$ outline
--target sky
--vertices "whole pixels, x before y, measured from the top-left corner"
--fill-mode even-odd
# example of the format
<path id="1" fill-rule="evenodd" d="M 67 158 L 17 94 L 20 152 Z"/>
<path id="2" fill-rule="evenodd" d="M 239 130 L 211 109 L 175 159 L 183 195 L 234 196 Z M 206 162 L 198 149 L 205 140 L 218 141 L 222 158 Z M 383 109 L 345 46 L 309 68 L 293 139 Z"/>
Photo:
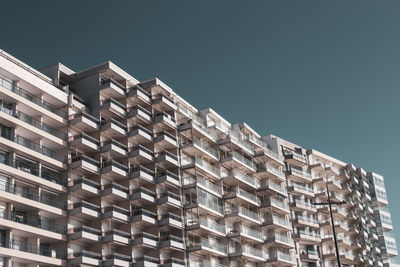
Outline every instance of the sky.
<path id="1" fill-rule="evenodd" d="M 158 77 L 189 102 L 199 109 L 211 107 L 232 123 L 245 122 L 262 135 L 273 133 L 306 148 L 313 148 L 339 159 L 384 176 L 396 235 L 400 246 L 400 194 L 396 194 L 400 184 L 399 176 L 400 156 L 400 89 L 400 15 L 400 1 L 339 0 L 335 1 L 306 0 L 302 1 L 205 1 L 90 1 L 15 1 L 2 1 L 0 48 L 15 56 L 31 66 L 39 68 L 60 62 L 76 71 L 110 60 L 141 81 Z"/>

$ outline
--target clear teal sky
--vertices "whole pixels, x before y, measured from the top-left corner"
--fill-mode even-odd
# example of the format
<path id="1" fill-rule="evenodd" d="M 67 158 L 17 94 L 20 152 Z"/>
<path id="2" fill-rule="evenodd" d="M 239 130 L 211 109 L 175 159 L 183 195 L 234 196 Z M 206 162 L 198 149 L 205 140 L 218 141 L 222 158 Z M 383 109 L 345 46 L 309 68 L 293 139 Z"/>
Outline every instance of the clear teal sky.
<path id="1" fill-rule="evenodd" d="M 400 156 L 400 89 L 400 1 L 231 1 L 30 1 L 2 1 L 0 47 L 32 66 L 41 67 L 60 61 L 74 70 L 79 70 L 106 60 L 112 61 L 140 80 L 158 77 L 198 108 L 212 107 L 231 122 L 246 122 L 262 134 L 273 133 L 308 148 L 314 148 L 342 160 L 381 174 L 385 177 L 396 235 L 400 241 L 399 176 Z"/>

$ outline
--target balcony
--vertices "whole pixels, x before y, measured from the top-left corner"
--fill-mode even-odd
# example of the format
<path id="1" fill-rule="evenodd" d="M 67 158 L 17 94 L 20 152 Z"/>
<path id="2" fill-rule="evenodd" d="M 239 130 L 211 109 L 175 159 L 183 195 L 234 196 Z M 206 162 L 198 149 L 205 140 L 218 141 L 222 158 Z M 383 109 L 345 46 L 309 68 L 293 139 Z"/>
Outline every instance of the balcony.
<path id="1" fill-rule="evenodd" d="M 237 134 L 236 133 L 231 131 L 231 132 L 228 133 L 225 138 L 220 139 L 218 142 L 220 145 L 228 143 L 232 143 L 233 144 L 237 147 L 244 150 L 247 153 L 251 155 L 254 155 L 254 151 L 253 147 L 244 140 Z M 217 128 L 221 125 L 217 123 L 216 126 Z"/>
<path id="2" fill-rule="evenodd" d="M 312 261 L 312 262 L 317 261 L 319 260 L 319 256 L 317 251 L 313 250 L 305 250 L 307 251 L 302 251 L 300 254 L 300 259 L 307 262 Z"/>
<path id="3" fill-rule="evenodd" d="M 205 260 L 190 260 L 189 263 L 188 267 L 228 267 L 225 265 L 220 264 L 213 262 L 212 262 Z"/>
<path id="4" fill-rule="evenodd" d="M 197 218 L 196 222 L 192 222 L 193 225 L 187 225 L 187 229 L 189 230 L 192 229 L 196 229 L 196 225 L 202 229 L 206 230 L 214 234 L 221 236 L 225 236 L 226 232 L 226 230 L 225 225 L 220 224 L 216 222 L 216 221 L 209 218 L 204 217 L 201 217 Z M 193 226 L 194 224 L 194 228 Z"/>
<path id="5" fill-rule="evenodd" d="M 161 132 L 156 134 L 153 140 L 155 147 L 159 148 L 160 149 L 168 149 L 177 148 L 178 144 L 177 145 L 177 140 L 176 136 L 168 132 L 164 131 Z"/>
<path id="6" fill-rule="evenodd" d="M 270 215 L 266 216 L 263 223 L 263 227 L 275 229 L 290 230 L 292 230 L 292 225 L 289 221 L 284 218 L 279 217 L 274 215 Z"/>
<path id="7" fill-rule="evenodd" d="M 262 243 L 264 242 L 264 238 L 262 232 L 259 230 L 254 229 L 241 225 L 239 230 L 240 235 L 244 240 L 248 240 L 252 242 L 257 242 Z"/>
<path id="8" fill-rule="evenodd" d="M 56 238 L 62 240 L 63 235 L 66 233 L 65 226 L 60 224 L 56 224 L 55 221 L 44 218 L 34 215 L 23 215 L 18 211 L 12 210 L 12 211 L 0 208 L 0 220 L 5 220 L 16 223 L 21 224 L 25 226 L 31 226 L 29 227 L 22 227 L 20 228 L 25 228 L 24 231 L 27 231 L 51 237 Z M 55 236 L 48 232 L 38 231 L 38 229 L 60 234 L 62 235 Z M 5 223 L 10 227 L 11 227 L 10 223 Z M 37 228 L 37 229 L 31 229 L 30 227 Z"/>
<path id="9" fill-rule="evenodd" d="M 206 175 L 216 179 L 220 179 L 220 175 L 219 168 L 215 166 L 212 165 L 206 161 L 200 158 L 195 158 L 194 162 L 194 166 L 201 172 Z M 188 165 L 182 167 L 186 168 L 190 168 L 192 164 L 189 163 Z"/>
<path id="10" fill-rule="evenodd" d="M 69 214 L 70 216 L 74 216 L 79 218 L 90 219 L 99 219 L 101 214 L 101 210 L 100 207 L 91 203 L 81 200 L 81 202 L 76 203 L 68 205 Z"/>
<path id="11" fill-rule="evenodd" d="M 285 175 L 280 169 L 268 164 L 262 164 L 257 171 L 257 174 L 264 178 L 270 178 L 277 179 L 281 181 L 286 181 L 286 179 Z"/>
<path id="12" fill-rule="evenodd" d="M 261 208 L 271 208 L 273 211 L 281 213 L 289 213 L 289 207 L 285 202 L 272 198 L 270 198 L 264 201 L 263 203 L 262 201 Z"/>
<path id="13" fill-rule="evenodd" d="M 240 202 L 244 201 L 243 202 L 249 203 L 258 207 L 261 205 L 261 201 L 258 196 L 257 196 L 242 189 L 238 187 L 237 187 L 231 192 L 229 192 L 224 195 L 224 199 L 237 198 Z"/>
<path id="14" fill-rule="evenodd" d="M 47 205 L 48 207 L 41 206 L 40 208 L 46 208 L 47 211 L 62 214 L 62 211 L 57 211 L 51 208 L 55 208 L 64 210 L 66 207 L 65 201 L 62 196 L 48 195 L 44 193 L 40 194 L 35 188 L 20 185 L 15 183 L 11 184 L 8 182 L 0 181 L 0 190 L 10 194 L 0 194 L 3 196 L 0 198 L 11 200 L 18 202 L 21 202 L 27 205 L 33 205 L 37 208 L 39 203 Z M 26 200 L 30 200 L 34 201 L 38 203 L 32 203 Z M 20 200 L 19 197 L 25 198 L 25 200 Z"/>
<path id="15" fill-rule="evenodd" d="M 133 259 L 132 267 L 159 267 L 160 262 L 158 258 L 151 257 L 147 256 L 142 256 L 144 257 L 138 257 Z"/>
<path id="16" fill-rule="evenodd" d="M 155 115 L 153 121 L 153 125 L 158 131 L 167 130 L 176 130 L 177 128 L 176 122 L 174 117 L 164 112 L 163 112 Z"/>
<path id="17" fill-rule="evenodd" d="M 114 252 L 115 253 L 110 254 L 105 256 L 105 260 L 103 261 L 102 266 L 107 267 L 107 266 L 124 267 L 130 267 L 131 261 L 131 257 L 126 255 Z"/>
<path id="18" fill-rule="evenodd" d="M 106 115 L 108 117 L 120 117 L 125 118 L 126 106 L 119 102 L 111 98 L 108 99 L 102 100 L 100 102 L 100 110 L 102 114 L 102 115 Z"/>
<path id="19" fill-rule="evenodd" d="M 198 155 L 200 155 L 208 160 L 212 162 L 218 162 L 219 160 L 218 151 L 206 143 L 195 137 L 193 137 L 191 141 L 190 139 L 183 136 L 181 136 L 182 150 L 183 151 L 193 156 Z"/>
<path id="20" fill-rule="evenodd" d="M 8 145 L 23 152 L 26 148 L 32 150 L 30 153 L 35 152 L 42 154 L 40 155 L 36 155 L 36 157 L 42 159 L 40 160 L 45 160 L 60 167 L 62 166 L 62 163 L 66 163 L 66 156 L 40 144 L 34 142 L 22 136 L 15 134 L 14 135 L 2 133 L 0 136 L 0 140 L 3 138 L 14 143 Z M 1 142 L 6 144 L 9 142 L 3 141 Z M 41 155 L 45 156 L 48 158 L 44 158 Z M 59 161 L 55 163 L 53 160 Z M 36 154 L 33 153 L 32 156 Z"/>
<path id="21" fill-rule="evenodd" d="M 2 238 L 0 241 L 0 246 L 2 249 L 2 253 L 3 257 L 15 257 L 22 258 L 26 260 L 30 260 L 35 262 L 39 262 L 43 264 L 48 264 L 57 265 L 61 266 L 64 263 L 65 255 L 64 251 L 58 250 L 53 249 L 48 246 L 41 244 L 40 245 L 31 243 L 27 243 L 26 241 L 14 239 L 8 239 Z M 22 253 L 15 253 L 15 251 L 24 252 Z M 38 256 L 31 255 L 33 254 Z"/>
<path id="22" fill-rule="evenodd" d="M 202 238 L 200 242 L 198 243 L 189 243 L 188 252 L 197 251 L 202 254 L 210 254 L 216 256 L 221 256 L 226 257 L 227 255 L 227 249 L 226 245 L 224 245 L 212 239 L 209 240 L 207 239 Z"/>
<path id="23" fill-rule="evenodd" d="M 170 152 L 165 150 L 166 151 L 164 151 L 157 153 L 154 154 L 154 161 L 158 164 L 156 165 L 161 166 L 164 168 L 172 168 L 179 167 L 179 164 L 177 156 Z"/>
<path id="24" fill-rule="evenodd" d="M 299 215 L 294 219 L 294 223 L 301 226 L 308 227 L 306 226 L 317 228 L 319 228 L 319 221 L 311 217 L 303 216 L 299 216 Z"/>
<path id="25" fill-rule="evenodd" d="M 6 118 L 12 122 L 15 118 L 44 132 L 62 140 L 61 142 L 57 140 L 58 143 L 61 143 L 67 140 L 67 135 L 66 133 L 59 130 L 32 117 L 27 114 L 20 111 L 18 111 L 14 109 L 9 109 L 3 106 L 0 106 L 0 111 L 2 112 L 1 116 L 3 116 L 3 112 Z M 19 123 L 15 123 L 21 126 L 23 126 L 23 125 Z M 24 127 L 28 129 L 29 131 L 29 127 Z M 39 135 L 39 132 L 35 132 L 38 133 Z"/>
<path id="26" fill-rule="evenodd" d="M 129 178 L 134 179 L 140 179 L 141 183 L 149 184 L 153 184 L 155 181 L 155 174 L 153 171 L 141 166 L 137 166 L 139 167 L 132 168 L 130 173 Z"/>
<path id="27" fill-rule="evenodd" d="M 279 266 L 296 266 L 296 258 L 293 256 L 289 254 L 279 251 L 278 251 L 274 254 L 276 255 L 268 255 L 267 258 L 267 263 L 275 263 Z"/>
<path id="28" fill-rule="evenodd" d="M 306 230 L 298 230 L 297 233 L 293 234 L 293 238 L 303 240 L 301 241 L 306 241 L 316 243 L 320 243 L 321 241 L 321 237 L 319 233 Z"/>
<path id="29" fill-rule="evenodd" d="M 204 209 L 214 213 L 215 214 L 221 216 L 223 216 L 223 206 L 220 205 L 214 202 L 212 202 L 206 199 L 207 198 L 198 197 L 198 199 L 197 199 L 199 207 L 204 208 Z"/>
<path id="30" fill-rule="evenodd" d="M 154 156 L 153 152 L 149 149 L 141 145 L 136 145 L 138 146 L 131 147 L 129 150 L 128 157 L 133 159 L 137 164 L 148 164 L 154 162 Z"/>
<path id="31" fill-rule="evenodd" d="M 102 218 L 105 219 L 110 218 L 117 221 L 128 222 L 128 221 L 130 214 L 129 210 L 119 207 L 115 205 L 113 205 L 106 207 L 102 208 Z"/>
<path id="32" fill-rule="evenodd" d="M 99 242 L 101 237 L 101 231 L 95 228 L 90 227 L 83 225 L 81 226 L 73 229 L 69 229 L 68 232 L 68 236 L 69 240 L 78 240 L 83 243 L 86 243 L 90 244 L 93 242 Z"/>
<path id="33" fill-rule="evenodd" d="M 270 192 L 281 196 L 288 197 L 288 192 L 286 188 L 270 180 L 264 180 L 262 184 L 259 189 L 260 191 L 267 190 Z"/>
<path id="34" fill-rule="evenodd" d="M 153 135 L 152 131 L 140 125 L 137 125 L 133 127 L 128 131 L 128 140 L 133 143 L 141 144 L 142 145 L 150 143 L 153 141 Z"/>
<path id="35" fill-rule="evenodd" d="M 96 139 L 88 135 L 84 134 L 80 134 L 69 139 L 69 143 L 70 147 L 74 148 L 78 148 L 84 152 L 89 153 L 94 153 L 99 151 L 100 147 L 100 142 Z"/>
<path id="36" fill-rule="evenodd" d="M 102 190 L 101 195 L 109 199 L 116 201 L 121 201 L 125 200 L 129 198 L 129 189 L 126 187 L 116 183 L 109 183 L 111 184 L 104 185 Z"/>
<path id="37" fill-rule="evenodd" d="M 157 222 L 157 217 L 156 213 L 153 212 L 142 208 L 140 208 L 133 211 L 132 210 L 132 214 L 130 218 L 130 222 L 136 225 L 144 225 L 142 226 L 155 225 Z"/>
<path id="38" fill-rule="evenodd" d="M 179 129 L 181 132 L 190 129 L 192 129 L 193 133 L 193 135 L 200 136 L 206 138 L 210 143 L 215 144 L 217 143 L 218 139 L 218 135 L 214 133 L 211 129 L 207 128 L 204 123 L 199 119 L 193 119 L 193 120 L 188 122 L 188 123 L 179 126 Z"/>
<path id="39" fill-rule="evenodd" d="M 58 116 L 59 116 L 64 119 L 67 119 L 67 115 L 68 113 L 61 107 L 56 107 L 56 106 L 41 98 L 31 93 L 31 92 L 13 84 L 14 83 L 0 77 L 0 86 L 35 104 Z"/>
<path id="40" fill-rule="evenodd" d="M 158 236 L 149 233 L 143 232 L 142 233 L 138 233 L 134 235 L 130 245 L 133 246 L 156 248 L 157 248 L 159 240 Z"/>
<path id="41" fill-rule="evenodd" d="M 284 157 L 287 162 L 298 166 L 302 166 L 307 165 L 307 160 L 305 155 L 297 152 L 293 150 L 285 149 L 283 152 Z"/>
<path id="42" fill-rule="evenodd" d="M 177 109 L 177 107 L 174 102 L 173 98 L 170 97 L 163 94 L 157 94 L 152 101 L 152 105 L 159 110 L 173 111 Z"/>
<path id="43" fill-rule="evenodd" d="M 68 255 L 68 262 L 74 265 L 77 265 L 82 266 L 80 265 L 87 266 L 101 266 L 101 263 L 102 259 L 101 254 L 85 250 L 77 252 L 75 252 Z"/>
<path id="44" fill-rule="evenodd" d="M 229 221 L 229 218 L 235 218 L 245 222 L 248 220 L 261 225 L 261 218 L 259 213 L 255 212 L 241 206 L 233 206 L 229 208 L 231 209 L 226 209 L 225 215 Z"/>
<path id="45" fill-rule="evenodd" d="M 265 257 L 263 251 L 246 245 L 242 245 L 241 250 L 242 251 L 233 251 L 229 253 L 229 257 L 236 257 L 240 256 L 246 259 L 257 262 L 263 262 L 265 261 Z"/>
<path id="46" fill-rule="evenodd" d="M 89 179 L 85 178 L 81 178 L 70 182 L 69 187 L 69 192 L 74 193 L 72 194 L 77 195 L 85 198 L 86 197 L 96 197 L 100 194 L 101 190 L 100 188 L 100 184 L 97 183 Z"/>
<path id="47" fill-rule="evenodd" d="M 76 172 L 82 175 L 82 176 L 94 174 L 99 174 L 100 172 L 100 164 L 98 161 L 84 155 L 77 155 L 72 157 L 72 160 L 70 165 L 70 169 L 74 170 Z"/>
<path id="48" fill-rule="evenodd" d="M 219 197 L 222 197 L 222 189 L 219 185 L 215 184 L 209 180 L 199 176 L 197 177 L 193 177 L 189 176 L 184 178 L 183 183 L 184 183 L 183 187 L 184 189 L 188 188 L 192 188 L 197 186 L 202 189 L 206 191 Z"/>
<path id="49" fill-rule="evenodd" d="M 131 88 L 127 95 L 127 102 L 130 104 L 145 104 L 150 105 L 151 103 L 151 94 L 140 87 L 141 86 L 136 85 L 135 87 Z"/>
<path id="50" fill-rule="evenodd" d="M 298 211 L 301 211 L 306 210 L 310 212 L 315 213 L 317 212 L 317 209 L 315 205 L 311 204 L 311 202 L 307 202 L 303 200 L 298 199 L 294 199 L 294 202 L 290 203 L 290 206 L 294 209 Z"/>
<path id="51" fill-rule="evenodd" d="M 155 180 L 156 184 L 160 184 L 171 185 L 174 187 L 180 187 L 180 179 L 178 175 L 172 172 L 165 170 L 161 170 L 163 171 L 157 172 Z"/>
<path id="52" fill-rule="evenodd" d="M 155 192 L 143 187 L 139 187 L 141 188 L 135 188 L 132 192 L 129 199 L 132 201 L 139 202 L 137 203 L 144 204 L 150 204 L 148 203 L 154 204 L 156 199 L 156 195 Z"/>
<path id="53" fill-rule="evenodd" d="M 101 152 L 103 153 L 107 152 L 110 157 L 115 158 L 123 158 L 127 156 L 127 147 L 123 144 L 113 139 L 109 139 L 101 143 Z"/>
<path id="54" fill-rule="evenodd" d="M 161 226 L 166 226 L 173 227 L 181 229 L 183 228 L 183 223 L 181 215 L 178 215 L 170 212 L 159 216 L 158 225 Z"/>
<path id="55" fill-rule="evenodd" d="M 174 207 L 179 208 L 183 205 L 182 204 L 180 196 L 171 192 L 164 192 L 160 194 L 157 200 L 157 205 L 166 205 Z"/>
<path id="56" fill-rule="evenodd" d="M 290 183 L 288 187 L 288 191 L 293 194 L 301 196 L 302 195 L 308 196 L 309 197 L 313 197 L 315 196 L 314 191 L 314 189 L 307 186 L 302 185 L 297 183 Z"/>
<path id="57" fill-rule="evenodd" d="M 263 147 L 263 149 L 259 152 L 255 154 L 255 157 L 260 157 L 262 156 L 267 157 L 267 161 L 272 161 L 276 163 L 277 164 L 282 165 L 284 164 L 282 160 L 280 155 L 277 154 L 268 148 L 267 147 Z"/>
<path id="58" fill-rule="evenodd" d="M 312 178 L 311 174 L 308 173 L 302 170 L 301 170 L 294 168 L 290 168 L 287 172 L 289 178 L 302 182 L 308 183 L 312 182 Z"/>
<path id="59" fill-rule="evenodd" d="M 102 174 L 112 178 L 115 179 L 120 179 L 127 178 L 128 176 L 128 168 L 124 165 L 116 161 L 112 160 L 111 161 L 103 162 L 102 165 Z"/>
<path id="60" fill-rule="evenodd" d="M 256 190 L 260 188 L 260 181 L 256 178 L 245 174 L 236 170 L 233 170 L 228 173 L 226 177 L 224 177 L 224 183 L 231 186 L 235 186 L 238 185 L 244 188 L 248 188 L 251 189 Z"/>
<path id="61" fill-rule="evenodd" d="M 180 259 L 171 257 L 172 258 L 161 261 L 160 267 L 185 267 L 185 261 Z"/>
<path id="62" fill-rule="evenodd" d="M 112 98 L 121 98 L 126 96 L 126 87 L 122 85 L 116 81 L 111 78 L 109 78 L 101 81 L 100 86 L 101 92 Z"/>
<path id="63" fill-rule="evenodd" d="M 130 107 L 126 115 L 128 119 L 132 122 L 136 124 L 141 124 L 148 125 L 152 123 L 152 113 L 144 108 L 138 105 L 136 106 Z"/>
<path id="64" fill-rule="evenodd" d="M 126 125 L 116 120 L 111 118 L 112 119 L 104 119 L 101 121 L 101 125 L 100 130 L 104 133 L 110 136 L 112 136 L 116 138 L 121 138 L 126 137 L 127 133 L 127 129 Z"/>
<path id="65" fill-rule="evenodd" d="M 101 241 L 104 243 L 113 242 L 119 244 L 123 244 L 128 245 L 130 241 L 130 237 L 131 237 L 130 233 L 122 231 L 116 229 L 112 229 L 112 230 L 105 232 L 103 237 Z"/>
<path id="66" fill-rule="evenodd" d="M 229 167 L 237 169 L 243 170 L 246 172 L 256 172 L 256 165 L 253 161 L 234 151 L 230 152 L 226 153 L 228 154 L 222 154 L 221 157 L 221 162 Z"/>
<path id="67" fill-rule="evenodd" d="M 168 248 L 170 251 L 171 249 L 178 250 L 182 250 L 185 248 L 184 245 L 183 239 L 181 237 L 170 235 L 166 235 L 168 236 L 164 236 L 160 237 L 159 247 L 162 248 Z"/>
<path id="68" fill-rule="evenodd" d="M 291 249 L 289 248 L 294 248 L 294 243 L 293 239 L 288 237 L 289 236 L 282 235 L 278 233 L 273 233 L 273 234 L 266 238 L 265 243 L 266 245 L 274 247 L 286 248 Z"/>
<path id="69" fill-rule="evenodd" d="M 70 116 L 69 121 L 69 125 L 77 128 L 82 130 L 84 132 L 88 132 L 86 133 L 97 131 L 99 128 L 99 124 L 100 124 L 98 119 L 84 112 L 80 112 Z"/>

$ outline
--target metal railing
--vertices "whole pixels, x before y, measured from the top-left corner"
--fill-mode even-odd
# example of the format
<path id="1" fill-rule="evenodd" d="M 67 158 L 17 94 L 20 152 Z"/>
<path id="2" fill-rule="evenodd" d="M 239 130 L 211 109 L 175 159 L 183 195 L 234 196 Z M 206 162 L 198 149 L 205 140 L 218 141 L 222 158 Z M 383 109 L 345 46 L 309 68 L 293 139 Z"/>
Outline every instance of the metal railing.
<path id="1" fill-rule="evenodd" d="M 18 86 L 17 86 L 12 82 L 6 80 L 0 77 L 0 86 L 1 86 L 14 93 L 22 97 L 43 108 L 67 120 L 68 116 L 67 112 L 63 110 L 59 107 L 57 107 L 50 103 L 22 88 Z"/>
<path id="2" fill-rule="evenodd" d="M 65 253 L 61 251 L 52 249 L 48 246 L 42 245 L 44 244 L 39 245 L 25 242 L 25 241 L 13 239 L 0 238 L 0 247 L 7 248 L 24 252 L 36 254 L 48 257 L 56 258 L 61 259 L 65 259 Z"/>

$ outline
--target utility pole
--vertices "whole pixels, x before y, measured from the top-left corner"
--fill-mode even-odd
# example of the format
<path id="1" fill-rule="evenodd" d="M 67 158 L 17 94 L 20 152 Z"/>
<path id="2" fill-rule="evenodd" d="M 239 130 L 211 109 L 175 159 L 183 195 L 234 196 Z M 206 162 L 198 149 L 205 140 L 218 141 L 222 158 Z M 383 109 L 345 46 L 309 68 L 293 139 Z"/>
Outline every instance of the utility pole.
<path id="1" fill-rule="evenodd" d="M 347 203 L 345 201 L 339 202 L 337 202 L 331 201 L 330 196 L 330 194 L 327 181 L 326 183 L 326 187 L 328 198 L 328 202 L 314 203 L 312 204 L 317 205 L 327 205 L 329 206 L 330 218 L 331 218 L 332 228 L 335 246 L 337 262 L 338 262 L 338 267 L 341 267 L 339 252 L 337 240 L 336 236 L 336 232 L 334 222 L 333 214 L 332 209 L 332 205 L 339 205 Z"/>

